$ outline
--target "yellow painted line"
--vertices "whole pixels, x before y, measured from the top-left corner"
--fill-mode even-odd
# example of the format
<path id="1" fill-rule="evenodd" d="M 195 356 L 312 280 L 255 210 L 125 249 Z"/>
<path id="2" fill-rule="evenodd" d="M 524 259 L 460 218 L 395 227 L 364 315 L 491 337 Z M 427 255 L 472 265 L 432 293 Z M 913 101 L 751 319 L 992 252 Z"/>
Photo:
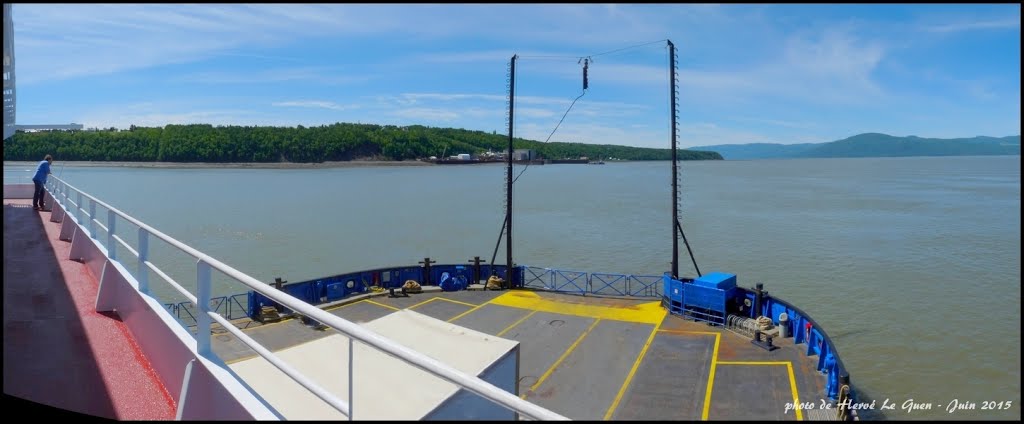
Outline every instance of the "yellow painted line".
<path id="1" fill-rule="evenodd" d="M 264 328 L 280 324 L 282 324 L 290 322 L 296 318 L 290 316 L 281 319 L 280 321 L 264 324 L 263 324 L 257 327 L 254 327 L 251 329 Z"/>
<path id="2" fill-rule="evenodd" d="M 786 364 L 790 381 L 791 391 L 793 398 L 793 405 L 800 405 L 793 367 L 791 362 L 787 362 Z M 801 422 L 803 419 L 801 408 L 795 408 L 796 419 Z"/>
<path id="3" fill-rule="evenodd" d="M 552 365 L 527 392 L 520 396 L 522 399 L 526 399 L 528 393 L 537 389 L 554 371 L 564 360 L 579 344 L 602 319 L 598 318 L 580 335 Z"/>
<path id="4" fill-rule="evenodd" d="M 512 291 L 492 299 L 490 303 L 505 306 L 540 311 L 599 319 L 651 324 L 656 325 L 660 323 L 668 313 L 658 301 L 629 306 L 618 307 L 595 305 L 586 305 L 556 301 L 542 297 L 536 293 L 524 291 Z"/>
<path id="5" fill-rule="evenodd" d="M 709 412 L 714 380 L 716 372 L 717 360 L 720 343 L 720 333 L 715 333 L 716 337 L 708 380 L 701 419 L 707 422 Z"/>
<path id="6" fill-rule="evenodd" d="M 326 309 L 323 310 L 325 311 L 331 311 L 360 303 L 369 301 L 369 299 L 361 299 L 361 300 L 331 307 Z"/>
<path id="7" fill-rule="evenodd" d="M 716 364 L 723 365 L 786 365 L 792 363 L 788 361 L 721 361 Z"/>
<path id="8" fill-rule="evenodd" d="M 435 297 L 434 299 L 448 302 L 467 306 L 474 307 L 479 306 L 476 304 L 474 304 L 460 301 L 446 298 L 442 297 Z"/>
<path id="9" fill-rule="evenodd" d="M 532 311 L 523 317 L 504 329 L 500 332 L 495 335 L 497 337 L 501 336 L 510 330 L 523 322 L 530 317 L 534 315 L 538 311 Z"/>
<path id="10" fill-rule="evenodd" d="M 390 309 L 397 311 L 401 310 L 400 309 L 393 306 L 381 303 L 376 302 L 371 300 L 363 300 L 363 302 L 374 305 Z"/>
<path id="11" fill-rule="evenodd" d="M 635 374 L 641 362 L 658 332 L 660 325 L 660 324 L 654 326 L 648 338 L 618 392 L 612 403 L 606 412 L 604 419 L 605 421 L 610 420 Z"/>
<path id="12" fill-rule="evenodd" d="M 698 331 L 680 330 L 660 329 L 657 331 L 661 332 L 673 334 L 691 334 L 712 335 L 716 335 L 721 333 L 716 332 Z"/>
<path id="13" fill-rule="evenodd" d="M 793 405 L 800 405 L 795 375 L 791 361 L 724 361 L 715 363 L 718 365 L 752 365 L 756 366 L 771 365 L 785 365 L 787 368 L 791 391 L 793 398 Z M 802 412 L 800 408 L 795 409 L 796 418 L 799 422 L 803 420 Z"/>
<path id="14" fill-rule="evenodd" d="M 431 302 L 435 301 L 439 299 L 439 297 L 433 297 L 431 298 L 413 305 L 407 308 L 408 309 L 413 309 Z"/>
<path id="15" fill-rule="evenodd" d="M 490 302 L 487 302 L 474 306 L 468 310 L 446 321 L 449 322 L 453 322 L 460 318 L 461 318 L 487 305 Z"/>

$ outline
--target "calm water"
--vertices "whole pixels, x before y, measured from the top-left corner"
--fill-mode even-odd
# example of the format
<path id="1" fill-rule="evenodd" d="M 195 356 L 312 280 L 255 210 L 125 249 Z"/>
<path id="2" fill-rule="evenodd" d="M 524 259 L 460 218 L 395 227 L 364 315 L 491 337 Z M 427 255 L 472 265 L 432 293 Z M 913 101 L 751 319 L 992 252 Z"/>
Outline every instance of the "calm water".
<path id="1" fill-rule="evenodd" d="M 683 225 L 702 271 L 735 272 L 744 287 L 760 281 L 772 293 L 801 307 L 828 329 L 861 394 L 898 404 L 887 417 L 901 419 L 1020 419 L 1020 156 L 1000 157 L 825 159 L 683 163 Z M 490 259 L 502 224 L 504 167 L 490 165 L 455 167 L 384 167 L 302 170 L 93 168 L 54 166 L 67 181 L 174 237 L 261 280 L 298 281 L 338 273 L 400 264 L 412 265 L 426 256 L 443 263 L 464 262 L 476 255 Z M 516 263 L 573 270 L 658 275 L 669 269 L 671 246 L 670 166 L 667 162 L 649 163 L 610 163 L 604 166 L 556 165 L 530 167 L 518 182 L 515 194 L 514 246 Z M 194 263 L 155 247 L 173 277 L 189 286 L 194 277 Z M 1013 401 L 1011 410 L 945 412 L 947 403 L 954 401 Z M 934 404 L 932 410 L 907 413 L 899 408 L 907 399 Z M 156 286 L 162 301 L 177 301 L 166 286 Z M 680 271 L 693 276 L 688 257 L 683 257 Z M 236 286 L 221 286 L 218 293 L 243 291 Z M 503 245 L 497 262 L 505 263 Z"/>

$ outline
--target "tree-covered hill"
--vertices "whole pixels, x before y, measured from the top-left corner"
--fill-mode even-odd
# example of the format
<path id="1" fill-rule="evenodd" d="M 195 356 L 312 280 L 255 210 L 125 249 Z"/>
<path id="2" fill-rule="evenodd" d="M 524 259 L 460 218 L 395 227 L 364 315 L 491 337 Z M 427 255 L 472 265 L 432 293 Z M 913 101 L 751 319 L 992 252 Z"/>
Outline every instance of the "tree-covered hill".
<path id="1" fill-rule="evenodd" d="M 263 162 L 293 162 L 308 163 L 365 159 L 388 160 L 405 160 L 463 153 L 477 154 L 488 150 L 499 152 L 507 150 L 507 135 L 449 128 L 435 128 L 415 125 L 404 127 L 365 124 L 338 123 L 315 127 L 212 126 L 207 124 L 169 125 L 162 127 L 135 127 L 125 130 L 19 132 L 4 142 L 3 157 L 4 161 L 34 161 L 52 153 L 57 160 L 72 161 L 193 162 Z M 622 160 L 671 160 L 671 150 L 577 143 L 546 143 L 530 140 L 516 139 L 513 146 L 518 149 L 535 149 L 542 158 L 556 159 L 586 156 L 592 158 L 614 158 Z M 679 150 L 681 160 L 721 160 L 722 156 L 714 152 Z"/>

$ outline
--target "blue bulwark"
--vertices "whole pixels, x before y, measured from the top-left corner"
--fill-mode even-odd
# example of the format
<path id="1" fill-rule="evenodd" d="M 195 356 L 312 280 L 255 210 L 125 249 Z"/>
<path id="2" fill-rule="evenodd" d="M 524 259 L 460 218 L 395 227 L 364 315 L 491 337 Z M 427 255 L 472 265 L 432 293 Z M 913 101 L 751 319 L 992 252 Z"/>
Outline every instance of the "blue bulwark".
<path id="1" fill-rule="evenodd" d="M 694 280 L 692 284 L 683 284 L 684 315 L 693 319 L 721 325 L 725 324 L 727 314 L 726 307 L 728 300 L 734 295 L 736 288 L 736 276 L 732 274 L 714 272 L 702 276 Z"/>

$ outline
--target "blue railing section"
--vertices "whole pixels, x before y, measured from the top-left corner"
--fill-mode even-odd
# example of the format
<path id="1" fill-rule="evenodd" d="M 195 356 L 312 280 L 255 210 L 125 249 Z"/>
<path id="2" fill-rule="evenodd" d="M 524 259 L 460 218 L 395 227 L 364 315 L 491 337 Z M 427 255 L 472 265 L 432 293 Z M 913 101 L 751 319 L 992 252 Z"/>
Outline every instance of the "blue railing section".
<path id="1" fill-rule="evenodd" d="M 745 304 L 756 305 L 755 291 L 739 287 L 728 290 L 716 290 L 698 287 L 692 279 L 675 280 L 667 273 L 661 277 L 664 291 L 663 303 L 671 313 L 686 316 L 693 319 L 723 325 L 722 319 L 729 314 L 741 315 L 753 319 L 762 316 L 770 317 L 775 325 L 780 325 L 779 320 L 781 313 L 787 313 L 787 333 L 794 337 L 794 344 L 806 344 L 806 356 L 818 355 L 816 369 L 826 375 L 826 395 L 833 400 L 837 399 L 844 379 L 849 385 L 849 375 L 844 366 L 833 343 L 823 329 L 806 313 L 781 299 L 763 294 L 759 311 L 755 311 L 753 307 L 740 309 L 738 305 Z M 848 387 L 850 400 L 857 398 L 852 387 Z"/>
<path id="2" fill-rule="evenodd" d="M 467 282 L 473 282 L 473 265 L 451 264 L 432 264 L 429 273 L 430 278 L 427 284 L 425 268 L 418 265 L 377 269 L 341 274 L 312 280 L 283 284 L 281 290 L 310 304 L 316 305 L 332 302 L 369 291 L 371 287 L 379 287 L 384 289 L 399 288 L 408 280 L 413 280 L 422 285 L 433 286 L 439 285 L 445 277 Z M 264 306 L 276 306 L 282 314 L 291 314 L 291 310 L 277 304 L 262 294 L 250 292 L 248 299 L 248 316 L 256 320 Z M 502 265 L 481 264 L 479 279 L 485 280 L 493 274 L 505 279 L 507 266 Z M 519 273 L 515 268 L 513 273 L 513 286 Z"/>
<path id="3" fill-rule="evenodd" d="M 603 273 L 593 273 L 529 266 L 519 266 L 521 278 L 518 287 L 541 290 L 570 293 L 638 297 L 660 298 L 662 294 L 661 286 L 657 283 L 661 280 L 660 276 Z"/>
<path id="4" fill-rule="evenodd" d="M 234 294 L 236 295 L 215 297 L 210 299 L 210 309 L 215 312 L 220 314 L 229 320 L 234 320 L 249 317 L 249 311 L 247 306 L 249 294 L 247 293 Z M 185 326 L 191 326 L 196 324 L 196 318 L 194 314 L 195 307 L 189 300 L 177 303 L 165 303 L 164 307 Z"/>

